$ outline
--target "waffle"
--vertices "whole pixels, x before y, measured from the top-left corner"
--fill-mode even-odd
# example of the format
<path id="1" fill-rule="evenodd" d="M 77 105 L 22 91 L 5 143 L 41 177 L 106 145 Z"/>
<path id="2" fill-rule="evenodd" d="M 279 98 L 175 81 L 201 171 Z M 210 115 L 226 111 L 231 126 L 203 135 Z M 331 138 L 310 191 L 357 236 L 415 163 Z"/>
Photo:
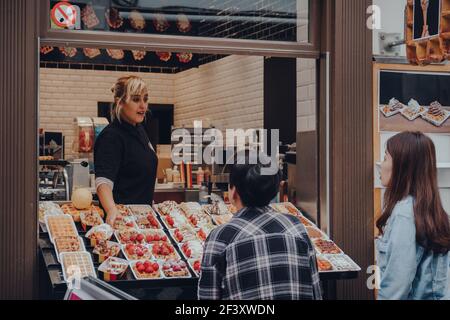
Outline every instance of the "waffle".
<path id="1" fill-rule="evenodd" d="M 200 213 L 202 208 L 201 208 L 200 204 L 193 202 L 187 202 L 179 204 L 179 207 L 181 210 L 188 218 L 192 216 Z"/>
<path id="2" fill-rule="evenodd" d="M 348 256 L 344 255 L 330 255 L 326 257 L 331 263 L 334 267 L 334 269 L 341 271 L 359 271 L 360 269 Z"/>
<path id="3" fill-rule="evenodd" d="M 123 245 L 122 250 L 126 258 L 131 261 L 136 260 L 146 259 L 150 259 L 152 258 L 152 254 L 147 246 L 140 244 L 131 244 L 131 243 L 124 246 Z"/>
<path id="4" fill-rule="evenodd" d="M 51 216 L 47 217 L 47 227 L 51 238 L 54 239 L 60 237 L 69 236 L 78 237 L 78 233 L 73 223 L 73 220 L 69 216 L 63 215 Z"/>
<path id="5" fill-rule="evenodd" d="M 61 208 L 65 214 L 69 214 L 73 218 L 74 222 L 80 222 L 80 214 L 81 212 L 74 207 L 72 203 L 68 203 L 70 204 L 65 204 L 61 205 Z"/>
<path id="6" fill-rule="evenodd" d="M 329 240 L 319 239 L 314 241 L 314 244 L 316 248 L 320 253 L 325 254 L 339 254 L 343 252 L 337 247 L 337 245 L 333 242 Z"/>
<path id="7" fill-rule="evenodd" d="M 180 260 L 177 260 L 172 259 L 165 261 L 162 266 L 162 269 L 165 276 L 169 278 L 178 277 L 190 277 L 189 271 L 188 270 L 187 265 L 184 261 Z"/>
<path id="8" fill-rule="evenodd" d="M 98 213 L 94 211 L 89 211 L 85 212 L 82 212 L 80 215 L 80 219 L 81 221 L 84 225 L 92 227 L 93 226 L 97 226 L 103 224 L 103 220 L 102 219 Z"/>
<path id="9" fill-rule="evenodd" d="M 68 236 L 65 236 L 61 237 L 56 237 L 54 240 L 55 246 L 58 252 L 58 253 L 67 252 L 75 252 L 84 251 L 81 245 L 79 237 Z"/>
<path id="10" fill-rule="evenodd" d="M 319 271 L 332 271 L 334 269 L 332 264 L 326 259 L 321 257 L 317 257 L 317 262 Z"/>
<path id="11" fill-rule="evenodd" d="M 304 217 L 300 216 L 299 218 L 301 222 L 302 222 L 304 226 L 312 226 L 312 224 L 309 220 Z"/>
<path id="12" fill-rule="evenodd" d="M 172 201 L 168 200 L 170 201 L 165 201 L 157 206 L 160 214 L 163 215 L 167 215 L 172 212 L 174 211 L 179 212 L 178 204 L 174 201 Z"/>
<path id="13" fill-rule="evenodd" d="M 127 207 L 131 210 L 132 214 L 139 216 L 145 216 L 148 214 L 154 213 L 153 212 L 153 211 L 149 205 L 130 205 Z"/>
<path id="14" fill-rule="evenodd" d="M 136 279 L 153 279 L 160 278 L 162 277 L 161 272 L 159 266 L 156 262 L 152 262 L 147 260 L 146 262 L 138 261 L 137 262 L 132 264 L 132 270 L 134 275 Z M 147 271 L 152 271 L 150 272 L 145 272 Z M 140 270 L 137 268 L 141 268 Z"/>
<path id="15" fill-rule="evenodd" d="M 119 204 L 117 205 L 116 206 L 116 207 L 119 212 L 122 216 L 127 216 L 125 217 L 132 216 L 132 214 L 130 210 L 124 205 Z"/>
<path id="16" fill-rule="evenodd" d="M 96 274 L 90 254 L 86 252 L 70 252 L 61 254 L 62 265 L 66 279 L 70 277 L 79 267 L 80 274 L 82 278 L 84 277 L 91 276 L 96 277 Z"/>
<path id="17" fill-rule="evenodd" d="M 310 238 L 313 239 L 319 239 L 324 237 L 324 236 L 321 231 L 313 227 L 306 227 L 307 232 Z"/>

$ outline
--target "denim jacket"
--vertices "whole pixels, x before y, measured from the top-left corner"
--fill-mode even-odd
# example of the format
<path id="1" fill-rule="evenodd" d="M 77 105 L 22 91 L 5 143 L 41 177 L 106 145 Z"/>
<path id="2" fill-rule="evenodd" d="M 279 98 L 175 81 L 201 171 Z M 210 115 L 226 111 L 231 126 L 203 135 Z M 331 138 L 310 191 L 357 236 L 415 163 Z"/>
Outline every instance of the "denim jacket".
<path id="1" fill-rule="evenodd" d="M 383 236 L 376 240 L 377 264 L 380 269 L 380 288 L 378 292 L 378 299 L 383 300 L 435 300 L 450 299 L 449 285 L 450 279 L 450 252 L 444 255 L 426 251 L 416 241 L 416 232 L 414 214 L 414 198 L 410 196 L 397 203 L 385 227 Z"/>

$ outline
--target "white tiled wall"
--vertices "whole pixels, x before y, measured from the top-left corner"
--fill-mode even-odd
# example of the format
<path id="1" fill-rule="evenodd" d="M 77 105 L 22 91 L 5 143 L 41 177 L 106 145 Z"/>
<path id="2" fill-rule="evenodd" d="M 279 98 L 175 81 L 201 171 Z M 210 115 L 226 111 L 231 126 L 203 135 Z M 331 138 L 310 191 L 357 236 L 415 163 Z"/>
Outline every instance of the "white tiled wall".
<path id="1" fill-rule="evenodd" d="M 118 77 L 131 74 L 126 72 L 61 69 L 40 68 L 40 91 L 39 126 L 48 131 L 55 131 L 62 132 L 65 137 L 65 144 L 66 158 L 77 157 L 72 151 L 72 145 L 76 132 L 73 122 L 75 117 L 97 117 L 97 102 L 112 102 L 112 94 L 110 90 Z M 173 83 L 174 83 L 173 75 L 167 74 L 142 73 L 138 74 L 148 83 L 150 90 L 150 99 L 151 103 L 172 104 L 174 101 Z"/>
<path id="2" fill-rule="evenodd" d="M 316 130 L 316 68 L 314 59 L 297 59 L 297 132 L 313 131 Z"/>
<path id="3" fill-rule="evenodd" d="M 192 126 L 192 120 L 209 120 L 210 124 L 220 129 L 235 128 L 263 128 L 263 75 L 264 57 L 240 56 L 233 55 L 201 66 L 196 69 L 191 69 L 175 75 L 175 126 L 185 126 Z"/>

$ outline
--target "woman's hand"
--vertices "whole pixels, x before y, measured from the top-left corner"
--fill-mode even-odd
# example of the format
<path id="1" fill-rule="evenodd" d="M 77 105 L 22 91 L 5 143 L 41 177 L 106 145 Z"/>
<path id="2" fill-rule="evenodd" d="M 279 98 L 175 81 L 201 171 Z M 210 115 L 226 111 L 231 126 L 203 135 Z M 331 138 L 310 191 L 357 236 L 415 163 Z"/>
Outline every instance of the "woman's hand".
<path id="1" fill-rule="evenodd" d="M 114 223 L 119 214 L 118 210 L 115 208 L 114 208 L 107 213 L 106 223 L 109 224 L 112 228 L 114 225 Z"/>

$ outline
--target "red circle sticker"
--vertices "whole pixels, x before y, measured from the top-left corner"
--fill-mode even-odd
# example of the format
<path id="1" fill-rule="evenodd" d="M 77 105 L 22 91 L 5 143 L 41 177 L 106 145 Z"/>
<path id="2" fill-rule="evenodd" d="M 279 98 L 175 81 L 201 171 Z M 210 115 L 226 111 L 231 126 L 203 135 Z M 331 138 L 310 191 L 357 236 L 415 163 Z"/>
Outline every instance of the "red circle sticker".
<path id="1" fill-rule="evenodd" d="M 53 8 L 51 12 L 51 19 L 56 26 L 64 28 L 69 28 L 75 25 L 77 12 L 75 7 L 74 6 L 67 2 L 58 2 Z"/>

